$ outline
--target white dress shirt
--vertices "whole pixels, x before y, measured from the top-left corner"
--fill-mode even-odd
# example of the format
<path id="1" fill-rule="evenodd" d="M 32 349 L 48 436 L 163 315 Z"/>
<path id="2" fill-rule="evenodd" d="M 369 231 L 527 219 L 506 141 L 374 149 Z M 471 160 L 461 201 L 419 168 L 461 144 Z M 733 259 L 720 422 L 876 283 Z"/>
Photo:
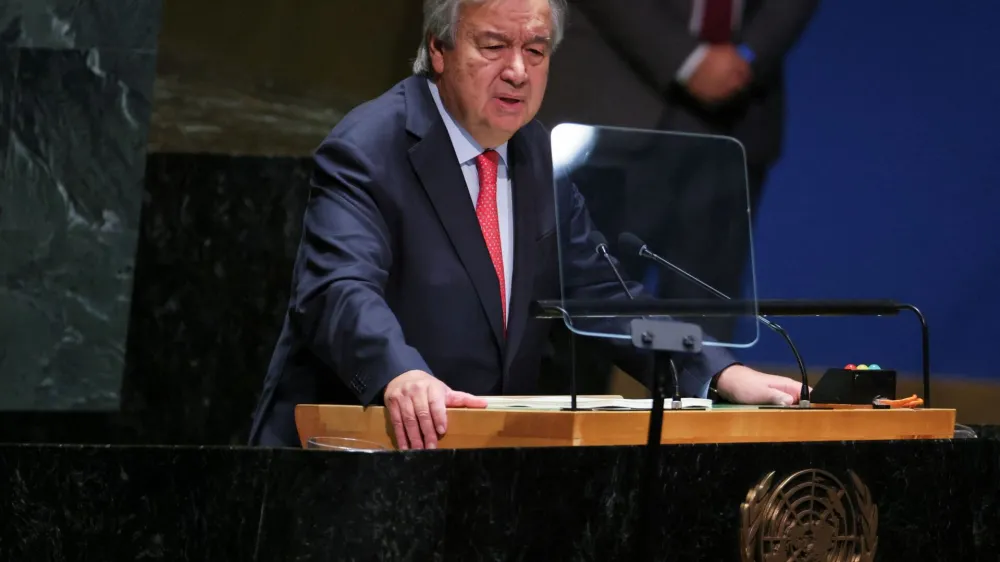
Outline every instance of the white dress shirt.
<path id="1" fill-rule="evenodd" d="M 497 177 L 497 208 L 503 260 L 506 301 L 503 306 L 509 311 L 513 265 L 513 229 L 512 184 L 508 171 L 508 159 L 507 142 L 493 149 L 499 154 Z M 486 151 L 451 116 L 444 107 L 436 84 L 428 80 L 428 84 L 435 103 L 446 127 L 467 185 L 473 208 L 477 204 L 480 187 L 476 162 L 476 157 Z"/>

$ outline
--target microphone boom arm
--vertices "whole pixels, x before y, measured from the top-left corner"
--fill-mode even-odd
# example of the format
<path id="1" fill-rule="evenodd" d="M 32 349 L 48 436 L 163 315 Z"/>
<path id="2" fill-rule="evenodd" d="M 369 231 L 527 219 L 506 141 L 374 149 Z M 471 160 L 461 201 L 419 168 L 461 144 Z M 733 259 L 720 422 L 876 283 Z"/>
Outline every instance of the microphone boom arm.
<path id="1" fill-rule="evenodd" d="M 671 270 L 697 285 L 723 299 L 732 301 L 730 297 L 665 259 L 649 250 L 646 244 L 630 233 L 623 233 L 621 237 L 626 245 L 639 245 L 638 253 L 640 257 L 649 259 Z M 810 407 L 810 390 L 807 371 L 801 356 L 786 330 L 779 325 L 758 314 L 757 319 L 766 326 L 783 337 L 790 348 L 796 360 L 800 372 L 801 382 L 799 406 L 803 408 Z"/>

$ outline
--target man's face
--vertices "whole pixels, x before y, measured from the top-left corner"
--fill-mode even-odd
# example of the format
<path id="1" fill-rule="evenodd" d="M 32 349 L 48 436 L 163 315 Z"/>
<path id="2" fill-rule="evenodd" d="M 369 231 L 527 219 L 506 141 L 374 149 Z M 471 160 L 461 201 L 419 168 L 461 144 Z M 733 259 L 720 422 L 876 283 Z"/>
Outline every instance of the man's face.
<path id="1" fill-rule="evenodd" d="M 490 0 L 483 3 L 461 5 L 454 49 L 446 49 L 436 40 L 431 41 L 430 49 L 433 68 L 439 77 L 437 82 L 445 105 L 454 118 L 485 148 L 493 148 L 505 142 L 520 128 L 533 119 L 539 108 L 545 91 L 549 66 L 551 31 L 551 20 L 548 0 Z"/>

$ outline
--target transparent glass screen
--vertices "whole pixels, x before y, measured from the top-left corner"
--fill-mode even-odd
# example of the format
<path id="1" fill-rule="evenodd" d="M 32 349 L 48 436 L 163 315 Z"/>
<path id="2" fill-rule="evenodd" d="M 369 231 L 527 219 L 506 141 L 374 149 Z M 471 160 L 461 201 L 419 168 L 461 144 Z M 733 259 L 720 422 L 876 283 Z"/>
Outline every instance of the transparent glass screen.
<path id="1" fill-rule="evenodd" d="M 580 335 L 624 339 L 631 338 L 631 319 L 654 318 L 699 324 L 705 332 L 705 346 L 750 347 L 759 335 L 747 172 L 743 148 L 734 138 L 571 124 L 561 124 L 551 131 L 557 217 L 563 317 L 569 330 Z M 631 299 L 621 284 L 628 286 Z"/>

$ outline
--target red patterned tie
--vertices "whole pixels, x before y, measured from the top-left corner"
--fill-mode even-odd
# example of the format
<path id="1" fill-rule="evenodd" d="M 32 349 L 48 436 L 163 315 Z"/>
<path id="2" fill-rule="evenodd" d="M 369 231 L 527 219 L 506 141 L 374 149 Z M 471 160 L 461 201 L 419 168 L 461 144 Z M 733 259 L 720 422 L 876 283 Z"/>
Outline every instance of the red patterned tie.
<path id="1" fill-rule="evenodd" d="M 480 188 L 476 208 L 476 212 L 487 247 L 499 282 L 503 323 L 506 331 L 506 287 L 497 204 L 497 187 L 498 153 L 492 150 L 487 150 L 476 158 L 476 163 L 479 179 Z"/>
<path id="2" fill-rule="evenodd" d="M 733 11 L 733 0 L 704 0 L 704 6 L 705 10 L 703 16 L 700 36 L 703 41 L 716 44 L 729 43 L 731 39 Z"/>

